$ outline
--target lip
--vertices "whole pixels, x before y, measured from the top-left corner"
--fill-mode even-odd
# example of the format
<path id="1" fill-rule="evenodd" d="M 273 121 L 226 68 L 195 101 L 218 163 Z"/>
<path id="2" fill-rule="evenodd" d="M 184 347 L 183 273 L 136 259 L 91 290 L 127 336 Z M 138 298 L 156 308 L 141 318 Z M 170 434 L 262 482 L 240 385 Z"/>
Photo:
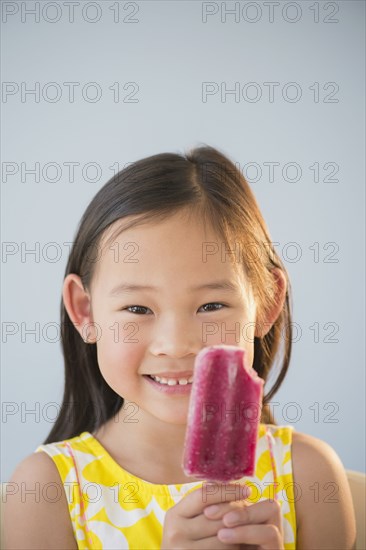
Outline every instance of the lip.
<path id="1" fill-rule="evenodd" d="M 192 384 L 181 385 L 177 384 L 173 386 L 170 386 L 166 384 L 161 384 L 155 381 L 147 375 L 142 376 L 158 391 L 170 395 L 189 395 L 191 391 Z M 180 375 L 181 378 L 185 376 Z"/>
<path id="2" fill-rule="evenodd" d="M 193 371 L 185 371 L 179 372 L 173 371 L 173 372 L 153 373 L 152 373 L 147 376 L 157 376 L 161 378 L 177 379 L 178 380 L 181 378 L 187 378 L 187 379 L 193 376 Z"/>

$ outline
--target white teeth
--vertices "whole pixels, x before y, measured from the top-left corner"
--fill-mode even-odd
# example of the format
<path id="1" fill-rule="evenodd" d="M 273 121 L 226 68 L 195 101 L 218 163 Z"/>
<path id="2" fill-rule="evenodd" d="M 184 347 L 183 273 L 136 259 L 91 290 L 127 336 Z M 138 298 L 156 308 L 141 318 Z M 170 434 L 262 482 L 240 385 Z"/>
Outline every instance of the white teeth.
<path id="1" fill-rule="evenodd" d="M 192 376 L 187 379 L 188 378 L 175 379 L 159 378 L 161 377 L 151 375 L 152 378 L 156 381 L 162 384 L 165 384 L 170 386 L 179 385 L 185 385 L 189 384 L 193 382 L 193 376 Z"/>

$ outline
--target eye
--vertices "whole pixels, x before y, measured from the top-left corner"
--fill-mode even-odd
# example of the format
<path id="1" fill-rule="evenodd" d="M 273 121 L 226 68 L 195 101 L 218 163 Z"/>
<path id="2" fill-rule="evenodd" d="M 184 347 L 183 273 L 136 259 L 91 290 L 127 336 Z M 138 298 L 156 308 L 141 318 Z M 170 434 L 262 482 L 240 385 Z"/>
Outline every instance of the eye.
<path id="1" fill-rule="evenodd" d="M 223 308 L 221 307 L 226 307 L 225 304 L 214 302 L 212 303 L 208 303 L 203 305 L 201 308 L 205 308 L 207 306 L 220 306 L 220 308 L 211 309 L 205 310 L 209 312 L 212 311 L 217 311 L 221 309 Z"/>
<path id="2" fill-rule="evenodd" d="M 146 310 L 150 309 L 144 306 L 136 305 L 132 305 L 134 306 L 129 306 L 123 309 L 122 311 L 126 310 L 131 312 L 132 313 L 140 315 L 140 314 L 144 314 L 144 312 L 141 313 L 141 310 Z M 130 310 L 134 310 L 135 311 L 130 311 Z"/>
<path id="3" fill-rule="evenodd" d="M 134 306 L 126 306 L 128 307 L 122 309 L 121 311 L 128 311 L 133 314 L 142 315 L 146 314 L 147 311 L 151 311 L 150 309 L 144 306 L 136 305 L 132 305 Z M 221 303 L 215 302 L 211 302 L 213 303 L 208 303 L 203 305 L 200 309 L 205 308 L 210 305 L 209 309 L 204 310 L 207 312 L 216 311 L 222 310 L 221 309 L 225 307 L 226 307 L 226 305 Z M 220 307 L 215 307 L 215 306 L 219 306 Z M 213 308 L 211 307 L 214 306 Z"/>

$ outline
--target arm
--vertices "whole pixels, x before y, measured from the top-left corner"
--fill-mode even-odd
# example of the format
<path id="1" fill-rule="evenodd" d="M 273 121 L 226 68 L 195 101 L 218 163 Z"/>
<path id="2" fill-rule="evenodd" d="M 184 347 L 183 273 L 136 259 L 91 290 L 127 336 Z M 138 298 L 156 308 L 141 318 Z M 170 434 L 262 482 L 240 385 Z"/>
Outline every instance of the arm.
<path id="1" fill-rule="evenodd" d="M 296 499 L 295 505 L 297 520 L 297 546 L 299 550 L 324 549 L 338 549 L 351 550 L 355 548 L 356 534 L 356 528 L 352 497 L 344 468 L 340 459 L 332 447 L 325 442 L 321 440 L 306 434 L 294 432 L 292 448 L 293 476 L 295 487 L 301 496 Z"/>
<path id="2" fill-rule="evenodd" d="M 67 501 L 63 485 L 56 467 L 51 458 L 44 451 L 27 456 L 17 467 L 10 480 L 11 485 L 6 495 L 4 506 L 4 538 L 6 550 L 54 550 L 62 548 L 64 550 L 77 550 L 78 546 L 74 537 Z M 47 497 L 47 490 L 41 491 L 50 482 L 49 488 L 56 485 L 61 498 L 56 499 L 56 492 L 55 488 L 49 492 Z M 36 494 L 31 494 L 33 490 Z"/>

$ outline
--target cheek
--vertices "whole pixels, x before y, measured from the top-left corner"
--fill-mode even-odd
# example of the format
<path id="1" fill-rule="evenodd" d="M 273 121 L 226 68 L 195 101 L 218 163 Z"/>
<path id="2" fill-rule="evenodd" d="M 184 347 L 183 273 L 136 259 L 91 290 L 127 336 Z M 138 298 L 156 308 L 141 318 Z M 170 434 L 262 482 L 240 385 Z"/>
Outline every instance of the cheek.
<path id="1" fill-rule="evenodd" d="M 100 340 L 97 345 L 97 353 L 99 366 L 110 369 L 119 369 L 123 366 L 130 369 L 137 368 L 139 363 L 142 359 L 142 345 L 138 342 L 129 342 L 121 338 L 119 342 L 114 340 L 113 337 L 105 340 Z"/>
<path id="2" fill-rule="evenodd" d="M 126 377 L 131 378 L 139 371 L 139 367 L 143 359 L 143 346 L 140 341 L 138 332 L 132 323 L 123 323 L 112 320 L 103 324 L 103 329 L 97 342 L 97 357 L 100 370 L 103 376 L 111 386 L 113 381 L 113 389 L 115 389 L 115 385 L 121 382 Z"/>
<path id="3" fill-rule="evenodd" d="M 97 346 L 97 358 L 100 371 L 105 381 L 118 395 L 126 397 L 132 391 L 134 391 L 134 386 L 138 381 L 139 366 L 141 361 L 135 347 L 132 347 L 122 343 L 114 343 L 112 339 L 112 342 L 100 342 Z"/>
<path id="4" fill-rule="evenodd" d="M 98 325 L 101 325 L 99 330 L 100 334 L 99 343 L 105 347 L 109 346 L 115 349 L 126 348 L 130 347 L 132 351 L 136 347 L 143 341 L 143 335 L 139 321 L 132 320 L 130 316 L 128 316 L 114 312 L 111 314 L 105 313 L 99 316 Z"/>
<path id="5" fill-rule="evenodd" d="M 247 321 L 243 327 L 241 336 L 242 338 L 240 345 L 245 349 L 246 353 L 246 358 L 248 366 L 252 367 L 254 358 L 254 344 L 255 326 L 255 322 L 251 321 Z"/>
<path id="6" fill-rule="evenodd" d="M 252 367 L 253 366 L 254 354 L 254 345 L 252 344 L 246 344 L 245 348 L 246 354 L 245 353 L 246 359 L 246 364 L 248 367 Z"/>

